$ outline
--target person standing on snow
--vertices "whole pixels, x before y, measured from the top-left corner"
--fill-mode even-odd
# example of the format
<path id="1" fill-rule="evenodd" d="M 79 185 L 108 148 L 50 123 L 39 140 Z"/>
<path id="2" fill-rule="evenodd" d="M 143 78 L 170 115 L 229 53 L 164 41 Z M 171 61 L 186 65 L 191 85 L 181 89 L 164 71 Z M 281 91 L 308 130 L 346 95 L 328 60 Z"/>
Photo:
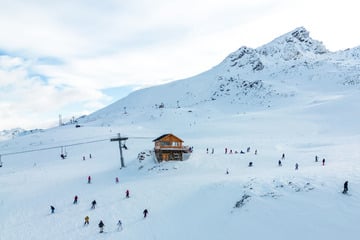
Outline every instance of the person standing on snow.
<path id="1" fill-rule="evenodd" d="M 299 166 L 297 162 L 295 165 L 295 170 L 299 170 L 298 169 Z"/>
<path id="2" fill-rule="evenodd" d="M 100 229 L 100 233 L 103 233 L 103 229 L 105 225 L 104 224 L 102 220 L 101 219 L 98 225 Z"/>
<path id="3" fill-rule="evenodd" d="M 122 223 L 120 219 L 117 224 L 118 227 L 117 228 L 118 231 L 120 231 L 124 228 L 122 228 Z"/>
<path id="4" fill-rule="evenodd" d="M 345 181 L 344 185 L 343 194 L 346 194 L 348 191 L 348 181 Z"/>
<path id="5" fill-rule="evenodd" d="M 97 204 L 95 199 L 94 201 L 93 199 L 91 209 L 95 209 L 96 204 Z"/>
<path id="6" fill-rule="evenodd" d="M 77 204 L 78 198 L 78 196 L 76 194 L 74 198 L 73 204 Z"/>
<path id="7" fill-rule="evenodd" d="M 126 190 L 126 198 L 129 198 L 129 190 Z"/>
<path id="8" fill-rule="evenodd" d="M 88 176 L 88 184 L 92 183 L 91 182 L 91 176 Z"/>
<path id="9" fill-rule="evenodd" d="M 50 208 L 51 210 L 51 214 L 54 214 L 55 208 L 55 207 L 51 205 Z"/>
<path id="10" fill-rule="evenodd" d="M 87 225 L 89 225 L 89 216 L 86 216 L 84 220 L 84 226 Z"/>
<path id="11" fill-rule="evenodd" d="M 322 163 L 323 167 L 325 164 L 325 158 L 323 158 Z"/>
<path id="12" fill-rule="evenodd" d="M 148 214 L 148 210 L 146 208 L 143 212 L 144 218 L 146 218 Z"/>

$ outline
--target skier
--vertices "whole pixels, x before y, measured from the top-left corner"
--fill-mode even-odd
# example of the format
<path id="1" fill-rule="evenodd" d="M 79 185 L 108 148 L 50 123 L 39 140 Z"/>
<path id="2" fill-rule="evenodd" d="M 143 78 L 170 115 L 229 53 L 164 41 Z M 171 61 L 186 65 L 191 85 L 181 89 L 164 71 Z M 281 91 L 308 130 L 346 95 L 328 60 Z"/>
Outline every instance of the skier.
<path id="1" fill-rule="evenodd" d="M 120 219 L 117 224 L 118 228 L 116 229 L 119 231 L 123 229 L 122 227 L 122 223 Z"/>
<path id="2" fill-rule="evenodd" d="M 281 167 L 282 165 L 282 163 L 280 159 L 278 162 L 278 166 Z"/>
<path id="3" fill-rule="evenodd" d="M 283 152 L 282 156 L 282 159 L 285 159 L 285 154 Z"/>
<path id="4" fill-rule="evenodd" d="M 247 152 L 250 152 L 250 147 L 248 147 L 247 150 Z"/>
<path id="5" fill-rule="evenodd" d="M 93 200 L 92 203 L 91 209 L 95 209 L 96 204 L 97 204 L 95 200 Z"/>
<path id="6" fill-rule="evenodd" d="M 87 225 L 89 225 L 89 216 L 86 216 L 84 220 L 84 226 Z"/>
<path id="7" fill-rule="evenodd" d="M 229 174 L 229 170 L 227 168 L 226 172 L 227 176 Z"/>
<path id="8" fill-rule="evenodd" d="M 206 148 L 206 152 L 208 155 L 208 148 Z"/>
<path id="9" fill-rule="evenodd" d="M 88 176 L 88 184 L 92 183 L 91 182 L 91 176 Z"/>
<path id="10" fill-rule="evenodd" d="M 117 183 L 119 183 L 119 178 L 117 176 L 115 179 L 116 184 Z"/>
<path id="11" fill-rule="evenodd" d="M 315 158 L 315 162 L 318 162 L 318 156 L 316 154 Z"/>
<path id="12" fill-rule="evenodd" d="M 146 218 L 148 214 L 148 210 L 146 209 L 145 208 L 143 212 L 144 218 Z"/>
<path id="13" fill-rule="evenodd" d="M 98 225 L 100 229 L 100 233 L 103 233 L 103 229 L 105 225 L 104 224 L 102 220 L 101 219 Z"/>
<path id="14" fill-rule="evenodd" d="M 55 207 L 51 205 L 50 207 L 51 211 L 51 214 L 53 214 L 55 210 Z"/>
<path id="15" fill-rule="evenodd" d="M 297 162 L 295 165 L 295 170 L 299 170 L 298 169 L 299 166 Z"/>
<path id="16" fill-rule="evenodd" d="M 253 162 L 249 162 L 248 167 L 252 167 L 253 166 Z"/>
<path id="17" fill-rule="evenodd" d="M 255 151 L 255 155 L 257 155 L 257 148 Z"/>
<path id="18" fill-rule="evenodd" d="M 325 164 L 325 158 L 323 158 L 322 163 L 323 167 Z"/>
<path id="19" fill-rule="evenodd" d="M 214 148 L 212 148 L 212 150 L 211 154 L 214 154 Z"/>
<path id="20" fill-rule="evenodd" d="M 126 198 L 129 198 L 129 190 L 126 190 Z"/>
<path id="21" fill-rule="evenodd" d="M 85 160 L 85 156 L 83 156 L 83 160 Z"/>
<path id="22" fill-rule="evenodd" d="M 77 204 L 78 198 L 78 196 L 76 194 L 74 198 L 73 204 Z"/>
<path id="23" fill-rule="evenodd" d="M 225 154 L 227 154 L 227 148 L 225 148 Z"/>
<path id="24" fill-rule="evenodd" d="M 345 181 L 344 185 L 343 194 L 346 194 L 348 191 L 348 181 Z"/>
<path id="25" fill-rule="evenodd" d="M 90 160 L 92 157 L 91 152 L 89 155 Z"/>

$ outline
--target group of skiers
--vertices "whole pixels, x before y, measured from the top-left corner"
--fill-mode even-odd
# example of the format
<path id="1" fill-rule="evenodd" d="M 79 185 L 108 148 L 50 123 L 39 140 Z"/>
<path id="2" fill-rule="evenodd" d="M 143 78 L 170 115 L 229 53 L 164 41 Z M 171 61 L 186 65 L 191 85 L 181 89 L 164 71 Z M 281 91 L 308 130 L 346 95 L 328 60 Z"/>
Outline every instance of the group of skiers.
<path id="1" fill-rule="evenodd" d="M 101 220 L 98 225 L 100 230 L 100 233 L 103 233 L 103 230 L 105 225 L 102 220 Z M 85 216 L 84 221 L 84 226 L 89 225 L 90 221 L 90 220 L 89 216 Z M 117 225 L 117 230 L 119 231 L 123 229 L 121 220 L 118 220 Z M 94 199 L 91 203 L 91 209 L 95 209 L 97 203 Z M 125 196 L 126 198 L 130 198 L 130 191 L 127 189 L 125 192 Z M 148 210 L 144 208 L 143 213 L 143 217 L 146 218 L 148 214 Z M 73 204 L 77 204 L 78 202 L 78 197 L 76 194 L 74 197 Z M 55 207 L 51 205 L 50 208 L 51 214 L 54 214 L 55 212 Z M 90 184 L 91 178 L 89 175 L 88 181 Z M 115 179 L 118 181 L 118 178 Z"/>
<path id="2" fill-rule="evenodd" d="M 322 160 L 322 165 L 324 166 L 325 165 L 325 161 L 326 161 L 324 157 Z M 315 157 L 315 162 L 318 162 L 319 159 L 317 155 Z"/>
<path id="3" fill-rule="evenodd" d="M 89 184 L 91 184 L 91 180 L 92 180 L 90 175 L 89 177 L 88 175 L 87 182 Z M 117 176 L 115 179 L 115 183 L 119 183 L 119 179 Z"/>
<path id="4" fill-rule="evenodd" d="M 344 186 L 342 193 L 347 194 L 348 190 L 348 181 L 345 181 Z M 282 160 L 285 160 L 285 154 L 284 152 L 281 156 L 281 160 L 278 160 L 278 166 L 281 167 L 282 165 Z M 295 170 L 298 170 L 299 168 L 299 164 L 297 163 L 295 163 Z M 319 162 L 319 158 L 316 154 L 315 158 L 315 162 Z M 253 162 L 250 161 L 248 165 L 248 167 L 252 167 L 253 166 Z M 322 161 L 322 165 L 325 166 L 325 158 L 323 158 Z M 226 147 L 225 149 L 225 154 L 229 153 L 228 152 L 228 150 Z M 228 176 L 229 172 L 229 169 L 226 169 L 226 173 Z M 250 152 L 250 147 L 248 147 L 247 150 L 247 152 Z M 255 150 L 255 155 L 257 155 L 257 150 Z M 208 147 L 206 150 L 208 154 Z M 231 149 L 230 152 L 231 153 L 232 153 Z"/>
<path id="5" fill-rule="evenodd" d="M 89 159 L 93 158 L 92 157 L 91 152 L 89 155 Z M 85 155 L 84 157 L 83 155 L 82 160 L 85 161 L 86 159 Z"/>
<path id="6" fill-rule="evenodd" d="M 282 161 L 280 161 L 285 159 L 285 153 L 283 153 L 281 157 L 281 160 L 278 160 L 278 166 L 281 167 L 282 165 Z M 295 163 L 295 170 L 298 170 L 299 168 L 299 164 L 297 163 Z M 323 158 L 322 161 L 322 165 L 325 166 L 325 158 Z M 318 162 L 318 158 L 319 159 L 317 155 L 315 157 L 315 162 Z"/>
<path id="7" fill-rule="evenodd" d="M 239 151 L 241 152 L 235 151 L 237 150 L 233 151 L 232 149 L 227 149 L 229 148 L 225 147 L 224 152 L 224 154 L 234 154 L 232 153 L 236 154 L 240 153 L 241 154 L 245 154 L 245 151 L 241 150 Z M 250 153 L 251 149 L 252 148 L 248 147 L 247 146 L 246 153 Z M 257 155 L 258 151 L 259 150 L 255 149 L 254 154 Z"/>
<path id="8" fill-rule="evenodd" d="M 209 148 L 206 148 L 206 152 L 208 155 L 209 151 Z M 214 154 L 214 148 L 212 148 L 211 153 L 212 154 Z"/>
<path id="9" fill-rule="evenodd" d="M 102 233 L 104 232 L 104 227 L 105 225 L 103 221 L 101 219 L 98 225 L 98 226 L 100 230 L 99 232 Z M 117 231 L 122 231 L 123 229 L 121 220 L 118 220 L 117 225 Z M 85 221 L 84 225 L 88 225 L 89 223 L 89 217 L 87 216 L 85 217 Z"/>
<path id="10" fill-rule="evenodd" d="M 105 224 L 104 224 L 102 220 L 101 219 L 98 225 L 98 226 L 100 230 L 100 231 L 98 232 L 103 233 Z M 118 220 L 117 225 L 117 231 L 119 231 L 123 230 L 122 221 L 120 220 Z M 85 217 L 85 221 L 84 225 L 89 225 L 89 217 L 87 216 Z M 146 218 L 148 214 L 148 210 L 146 209 L 145 208 L 143 212 L 144 218 Z"/>
<path id="11" fill-rule="evenodd" d="M 105 224 L 104 223 L 101 219 L 98 225 L 98 226 L 100 230 L 100 231 L 98 232 L 103 233 Z M 120 220 L 118 220 L 117 225 L 117 230 L 119 231 L 123 230 L 122 221 Z M 89 218 L 90 220 L 89 216 L 86 216 L 84 220 L 84 226 L 89 225 Z M 148 210 L 146 209 L 144 209 L 143 214 L 144 218 L 146 218 L 148 214 Z"/>

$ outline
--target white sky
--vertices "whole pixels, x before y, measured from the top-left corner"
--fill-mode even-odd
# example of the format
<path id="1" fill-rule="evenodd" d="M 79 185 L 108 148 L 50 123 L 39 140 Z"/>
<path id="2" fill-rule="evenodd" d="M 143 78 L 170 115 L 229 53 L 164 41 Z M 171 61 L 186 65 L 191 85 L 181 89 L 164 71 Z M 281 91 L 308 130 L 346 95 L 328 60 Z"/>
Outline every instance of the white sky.
<path id="1" fill-rule="evenodd" d="M 309 30 L 312 38 L 323 42 L 328 49 L 333 51 L 360 46 L 360 32 L 357 27 L 360 18 L 358 1 L 352 0 L 333 1 L 287 0 L 136 0 L 129 1 L 119 0 L 100 1 L 96 0 L 53 1 L 41 0 L 0 0 L 0 130 L 18 127 L 29 128 L 45 128 L 58 123 L 58 115 L 62 114 L 64 118 L 90 113 L 119 99 L 135 89 L 189 77 L 207 70 L 221 62 L 228 54 L 244 45 L 255 48 L 267 43 L 277 37 L 301 26 Z"/>

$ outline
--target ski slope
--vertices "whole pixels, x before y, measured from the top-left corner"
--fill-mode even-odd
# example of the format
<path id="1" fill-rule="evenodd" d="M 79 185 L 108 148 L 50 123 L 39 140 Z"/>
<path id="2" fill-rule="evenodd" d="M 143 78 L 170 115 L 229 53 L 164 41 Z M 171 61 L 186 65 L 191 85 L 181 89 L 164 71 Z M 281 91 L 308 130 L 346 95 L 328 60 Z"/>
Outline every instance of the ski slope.
<path id="1" fill-rule="evenodd" d="M 1 157 L 4 164 L 0 171 L 0 225 L 1 239 L 219 239 L 237 239 L 241 238 L 266 239 L 358 239 L 357 219 L 360 213 L 359 191 L 360 187 L 359 136 L 356 120 L 350 121 L 352 125 L 345 126 L 319 119 L 316 113 L 326 109 L 326 102 L 311 107 L 307 106 L 224 116 L 213 115 L 209 118 L 201 116 L 193 119 L 194 124 L 181 128 L 174 128 L 172 132 L 182 138 L 186 144 L 194 146 L 194 152 L 189 160 L 182 162 L 155 163 L 151 156 L 140 162 L 136 159 L 139 152 L 152 150 L 152 139 L 158 137 L 164 128 L 169 128 L 168 119 L 153 125 L 152 127 L 132 124 L 115 127 L 84 126 L 80 128 L 66 126 L 1 142 L 1 153 L 23 150 L 50 147 L 101 139 L 105 141 L 66 147 L 68 156 L 64 161 L 60 157 L 60 148 L 5 156 Z M 124 153 L 126 168 L 120 169 L 119 151 L 117 143 L 109 141 L 119 132 L 130 138 L 126 143 L 128 149 Z M 224 154 L 224 148 L 240 151 L 250 147 L 251 151 L 244 154 Z M 349 195 L 340 194 L 345 180 L 349 181 Z M 102 219 L 105 224 L 105 234 L 99 234 L 97 224 Z M 342 99 L 336 99 L 336 104 L 340 104 L 339 111 L 349 103 Z M 314 160 L 315 155 L 326 159 L 325 166 Z M 118 233 L 116 224 L 119 218 L 123 223 L 123 230 Z M 83 222 L 86 215 L 90 216 L 90 226 L 83 227 Z M 276 165 L 283 152 L 286 156 L 281 167 Z M 239 208 L 234 207 L 245 195 L 249 196 Z M 174 118 L 172 124 L 181 126 L 182 118 Z M 145 208 L 149 210 L 149 216 L 143 220 L 142 212 Z M 79 195 L 79 202 L 76 206 L 72 202 L 75 195 Z M 89 209 L 93 200 L 98 202 L 95 210 Z M 50 204 L 56 207 L 55 214 L 50 214 Z M 206 154 L 206 148 L 214 149 L 214 154 Z M 130 199 L 125 198 L 126 189 L 130 189 Z M 87 178 L 90 174 L 93 183 L 87 185 Z M 299 163 L 299 170 L 294 170 L 295 163 Z M 120 184 L 115 183 L 116 176 L 120 179 Z M 248 167 L 250 160 L 255 166 Z"/>
<path id="2" fill-rule="evenodd" d="M 0 169 L 0 240 L 124 239 L 131 240 L 149 239 L 164 240 L 203 239 L 210 240 L 265 239 L 269 240 L 340 239 L 359 239 L 358 219 L 360 215 L 360 110 L 359 105 L 358 48 L 336 53 L 328 52 L 320 42 L 311 39 L 302 27 L 256 49 L 241 48 L 212 69 L 195 77 L 138 91 L 99 111 L 79 120 L 80 128 L 68 125 L 22 135 L 0 142 L 0 152 L 3 165 Z M 172 133 L 184 140 L 184 144 L 195 147 L 189 161 L 156 163 L 149 152 L 154 148 L 152 140 L 166 133 Z M 128 138 L 124 152 L 126 167 L 120 169 L 119 143 L 109 141 L 119 133 Z M 349 182 L 349 195 L 341 194 L 345 180 Z M 101 219 L 105 225 L 105 233 L 100 234 L 98 225 Z M 119 218 L 123 224 L 123 231 L 116 231 Z M 91 217 L 89 226 L 83 226 L 85 216 Z M 67 154 L 67 159 L 61 159 L 61 145 Z M 147 157 L 140 162 L 137 157 L 142 151 Z M 149 209 L 148 218 L 143 218 L 143 209 Z M 78 204 L 72 204 L 75 194 L 79 197 Z M 54 214 L 50 214 L 50 204 L 56 208 Z M 92 200 L 97 202 L 96 209 L 91 209 Z M 130 198 L 124 197 L 127 188 L 130 192 Z M 89 175 L 93 179 L 91 184 L 86 183 Z M 225 154 L 225 149 L 232 150 L 233 154 Z M 283 153 L 282 166 L 277 165 Z M 319 156 L 319 162 L 315 162 L 315 156 Z M 300 169 L 294 170 L 297 162 Z M 245 154 L 234 153 L 243 150 Z M 157 107 L 163 102 L 165 107 Z M 254 165 L 248 168 L 249 161 Z"/>

